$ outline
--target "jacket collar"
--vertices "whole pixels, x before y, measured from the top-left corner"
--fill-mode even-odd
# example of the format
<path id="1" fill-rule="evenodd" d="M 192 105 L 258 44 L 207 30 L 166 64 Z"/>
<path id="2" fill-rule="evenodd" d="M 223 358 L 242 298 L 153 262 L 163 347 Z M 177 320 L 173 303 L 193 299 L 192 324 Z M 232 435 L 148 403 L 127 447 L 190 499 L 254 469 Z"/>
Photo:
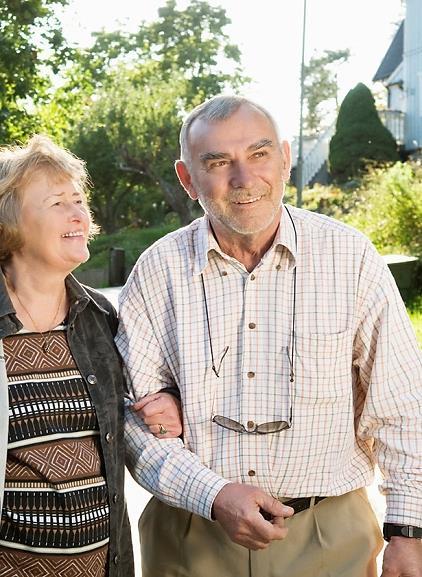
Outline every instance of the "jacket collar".
<path id="1" fill-rule="evenodd" d="M 93 305 L 100 311 L 104 313 L 109 314 L 107 310 L 102 307 L 93 297 L 88 291 L 86 287 L 80 283 L 73 275 L 74 274 L 69 274 L 66 278 L 65 282 L 66 284 L 66 288 L 69 298 L 70 303 L 70 307 L 74 307 L 78 308 L 78 312 L 84 309 L 89 303 Z"/>
<path id="2" fill-rule="evenodd" d="M 107 315 L 110 313 L 95 301 L 95 300 L 83 285 L 79 283 L 75 277 L 71 274 L 69 274 L 65 281 L 70 303 L 69 316 L 69 324 L 72 325 L 77 315 L 85 309 L 90 304 L 96 307 L 102 313 Z"/>
<path id="3" fill-rule="evenodd" d="M 79 313 L 85 309 L 88 304 L 91 304 L 103 313 L 109 315 L 108 311 L 98 304 L 84 286 L 83 287 L 71 273 L 65 279 L 66 288 L 70 303 L 69 322 L 72 322 Z M 16 312 L 14 308 L 6 287 L 5 278 L 0 266 L 0 338 L 16 333 L 22 328 L 22 324 L 16 316 Z"/>
<path id="4" fill-rule="evenodd" d="M 16 333 L 22 328 L 22 323 L 16 318 L 16 313 L 6 287 L 5 277 L 0 266 L 0 338 Z"/>

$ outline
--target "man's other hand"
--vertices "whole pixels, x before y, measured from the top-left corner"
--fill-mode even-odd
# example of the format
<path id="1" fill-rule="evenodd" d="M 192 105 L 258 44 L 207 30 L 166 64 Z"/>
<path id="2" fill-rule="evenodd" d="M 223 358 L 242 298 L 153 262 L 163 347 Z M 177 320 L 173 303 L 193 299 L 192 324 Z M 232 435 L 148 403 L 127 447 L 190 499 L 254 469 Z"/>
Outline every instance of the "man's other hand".
<path id="1" fill-rule="evenodd" d="M 284 525 L 284 519 L 293 515 L 295 511 L 290 507 L 284 506 L 281 502 L 267 494 L 257 487 L 235 483 L 231 483 L 224 486 L 215 499 L 213 506 L 213 516 L 221 525 L 232 541 L 252 550 L 266 549 L 272 540 L 281 540 L 285 538 L 288 530 Z M 266 520 L 259 510 L 269 515 L 272 520 Z"/>
<path id="2" fill-rule="evenodd" d="M 390 541 L 385 550 L 383 560 L 383 565 L 381 577 L 422 577 L 422 541 L 417 539 L 395 536 Z"/>

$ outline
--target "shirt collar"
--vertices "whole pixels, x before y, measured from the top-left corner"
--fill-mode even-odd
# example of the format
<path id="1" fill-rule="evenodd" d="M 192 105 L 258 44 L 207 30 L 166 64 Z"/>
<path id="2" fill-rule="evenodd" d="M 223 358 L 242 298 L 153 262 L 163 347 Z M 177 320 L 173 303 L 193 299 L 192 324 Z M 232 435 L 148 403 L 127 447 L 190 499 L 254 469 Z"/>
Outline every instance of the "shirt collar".
<path id="1" fill-rule="evenodd" d="M 199 225 L 196 231 L 195 242 L 195 256 L 193 270 L 193 275 L 196 276 L 202 274 L 208 264 L 208 255 L 211 251 L 216 250 L 221 254 L 222 254 L 217 242 L 212 232 L 209 221 L 208 216 L 204 215 L 199 221 Z"/>
<path id="2" fill-rule="evenodd" d="M 279 228 L 272 247 L 284 247 L 288 249 L 292 258 L 289 268 L 293 268 L 296 264 L 297 254 L 297 244 L 294 221 L 294 208 L 289 205 L 283 205 Z"/>
<path id="3" fill-rule="evenodd" d="M 231 258 L 221 250 L 211 228 L 208 216 L 206 214 L 200 221 L 199 225 L 196 231 L 195 246 L 196 248 L 193 271 L 193 275 L 198 275 L 204 272 L 209 262 L 209 254 L 213 252 L 217 253 L 223 258 L 227 259 Z M 297 251 L 294 226 L 289 215 L 290 214 L 294 220 L 292 207 L 283 205 L 281 214 L 280 225 L 277 232 L 272 247 L 268 250 L 279 250 L 285 247 L 289 252 L 292 258 L 290 260 L 289 269 L 294 267 L 296 263 Z"/>

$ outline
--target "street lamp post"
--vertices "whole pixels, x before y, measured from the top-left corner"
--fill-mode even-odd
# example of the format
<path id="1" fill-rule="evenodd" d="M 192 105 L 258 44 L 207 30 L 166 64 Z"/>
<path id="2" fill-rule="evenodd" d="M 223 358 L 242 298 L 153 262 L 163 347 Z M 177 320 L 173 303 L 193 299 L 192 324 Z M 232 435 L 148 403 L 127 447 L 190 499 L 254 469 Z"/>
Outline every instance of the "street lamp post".
<path id="1" fill-rule="evenodd" d="M 304 0 L 303 7 L 303 19 L 302 42 L 301 70 L 300 83 L 300 116 L 299 135 L 298 154 L 296 176 L 297 197 L 296 202 L 297 208 L 302 206 L 303 176 L 303 114 L 304 92 L 304 79 L 305 57 L 306 20 L 307 4 L 307 0 Z"/>

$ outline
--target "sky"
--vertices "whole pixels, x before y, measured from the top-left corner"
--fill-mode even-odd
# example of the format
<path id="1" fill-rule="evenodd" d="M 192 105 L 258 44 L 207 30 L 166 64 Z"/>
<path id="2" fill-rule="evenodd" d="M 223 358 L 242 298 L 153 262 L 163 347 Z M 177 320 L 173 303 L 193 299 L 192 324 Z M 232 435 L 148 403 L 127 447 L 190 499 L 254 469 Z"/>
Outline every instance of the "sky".
<path id="1" fill-rule="evenodd" d="M 275 119 L 284 138 L 291 139 L 299 130 L 300 92 L 300 72 L 304 0 L 261 0 L 257 1 L 239 0 L 208 0 L 209 4 L 223 7 L 232 22 L 225 30 L 231 41 L 239 46 L 242 54 L 242 66 L 245 74 L 253 79 L 252 84 L 243 90 L 243 95 L 253 99 L 268 109 Z M 372 79 L 390 43 L 396 29 L 396 23 L 404 16 L 403 0 L 307 0 L 305 62 L 314 54 L 327 50 L 350 49 L 351 57 L 339 70 L 338 77 L 340 101 L 359 81 L 373 88 Z M 96 0 L 71 0 L 69 5 L 61 14 L 65 34 L 71 42 L 84 46 L 91 44 L 91 32 L 104 28 L 109 31 L 120 28 L 135 32 L 141 22 L 157 19 L 159 7 L 165 4 L 165 0 L 122 0 L 116 1 Z M 186 7 L 187 0 L 177 0 L 178 9 Z"/>

